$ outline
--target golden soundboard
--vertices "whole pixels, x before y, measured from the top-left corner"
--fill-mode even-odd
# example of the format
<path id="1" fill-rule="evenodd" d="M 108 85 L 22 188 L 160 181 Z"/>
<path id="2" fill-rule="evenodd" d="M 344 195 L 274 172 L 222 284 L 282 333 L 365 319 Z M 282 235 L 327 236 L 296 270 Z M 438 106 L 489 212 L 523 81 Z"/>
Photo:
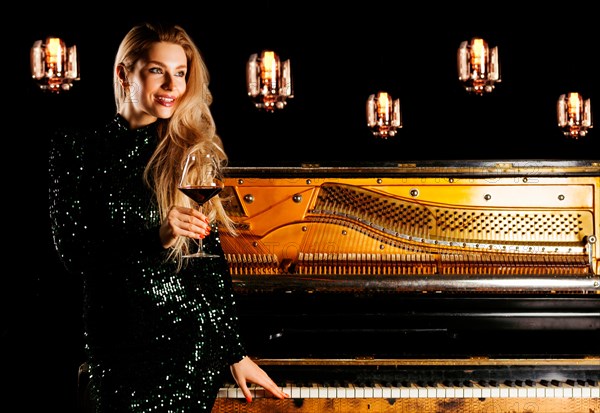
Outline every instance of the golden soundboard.
<path id="1" fill-rule="evenodd" d="M 233 279 L 245 337 L 252 355 L 291 396 L 291 400 L 272 400 L 259 388 L 254 389 L 257 399 L 248 405 L 235 385 L 224 382 L 214 411 L 348 412 L 493 411 L 583 412 L 600 411 L 600 353 L 598 345 L 600 334 L 600 243 L 598 239 L 600 216 L 600 161 L 499 161 L 427 161 L 354 165 L 231 166 L 226 169 L 226 187 L 221 196 L 237 227 L 238 234 L 220 233 Z"/>

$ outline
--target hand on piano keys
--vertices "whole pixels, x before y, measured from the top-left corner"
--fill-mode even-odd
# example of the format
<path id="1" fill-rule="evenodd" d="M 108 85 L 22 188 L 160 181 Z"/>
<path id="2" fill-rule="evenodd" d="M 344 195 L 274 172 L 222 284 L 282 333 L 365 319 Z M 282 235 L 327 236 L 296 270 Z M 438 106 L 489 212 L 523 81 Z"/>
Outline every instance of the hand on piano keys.
<path id="1" fill-rule="evenodd" d="M 552 380 L 507 380 L 499 382 L 494 380 L 455 380 L 451 381 L 447 380 L 439 382 L 429 381 L 383 383 L 375 382 L 354 383 L 339 381 L 335 381 L 327 383 L 295 383 L 289 382 L 280 384 L 281 389 L 293 399 L 371 398 L 395 399 L 412 398 L 434 398 L 438 399 L 457 398 L 474 398 L 478 399 L 497 398 L 600 398 L 600 385 L 598 381 L 590 380 L 569 380 L 564 381 Z M 226 384 L 219 390 L 218 398 L 241 399 L 245 398 L 240 388 L 234 384 Z M 265 398 L 270 396 L 266 390 L 259 386 L 249 386 L 253 398 Z"/>

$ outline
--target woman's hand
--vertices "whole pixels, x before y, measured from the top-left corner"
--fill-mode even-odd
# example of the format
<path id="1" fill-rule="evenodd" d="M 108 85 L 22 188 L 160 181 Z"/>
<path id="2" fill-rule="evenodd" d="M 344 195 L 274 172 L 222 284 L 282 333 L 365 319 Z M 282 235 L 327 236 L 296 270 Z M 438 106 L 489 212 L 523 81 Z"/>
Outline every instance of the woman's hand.
<path id="1" fill-rule="evenodd" d="M 264 370 L 248 357 L 244 357 L 240 362 L 231 365 L 230 367 L 233 377 L 245 396 L 247 402 L 252 402 L 252 395 L 248 388 L 247 383 L 253 383 L 262 387 L 274 396 L 279 399 L 289 398 L 290 396 L 282 391 L 280 387 L 272 380 Z"/>
<path id="2" fill-rule="evenodd" d="M 161 225 L 159 233 L 161 243 L 164 248 L 168 248 L 174 245 L 178 236 L 184 236 L 196 239 L 204 238 L 209 234 L 211 229 L 210 224 L 206 216 L 196 209 L 185 207 L 173 206 L 169 211 L 166 219 Z"/>

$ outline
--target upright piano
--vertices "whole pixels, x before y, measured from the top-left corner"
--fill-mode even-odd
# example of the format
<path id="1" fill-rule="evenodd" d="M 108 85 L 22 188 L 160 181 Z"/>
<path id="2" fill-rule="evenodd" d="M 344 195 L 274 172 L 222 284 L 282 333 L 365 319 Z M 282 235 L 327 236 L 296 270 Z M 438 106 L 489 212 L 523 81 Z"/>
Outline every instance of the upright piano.
<path id="1" fill-rule="evenodd" d="M 226 188 L 222 194 L 227 210 L 236 222 L 237 234 L 221 233 L 221 239 L 231 270 L 244 335 L 250 355 L 292 398 L 284 400 L 272 399 L 261 387 L 252 387 L 255 400 L 248 404 L 234 383 L 223 382 L 213 412 L 600 412 L 600 241 L 600 161 L 494 160 L 490 161 L 426 161 L 368 164 L 308 164 L 269 166 L 229 166 L 226 171 Z"/>

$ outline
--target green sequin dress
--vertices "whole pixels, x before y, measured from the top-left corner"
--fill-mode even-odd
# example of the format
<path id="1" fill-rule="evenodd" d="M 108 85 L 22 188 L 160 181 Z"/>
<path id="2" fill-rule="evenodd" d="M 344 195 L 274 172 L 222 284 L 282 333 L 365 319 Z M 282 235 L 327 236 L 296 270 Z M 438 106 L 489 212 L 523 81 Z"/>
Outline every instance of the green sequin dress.
<path id="1" fill-rule="evenodd" d="M 166 252 L 159 243 L 159 217 L 152 193 L 142 181 L 143 170 L 158 142 L 155 124 L 132 131 L 124 119 L 117 115 L 106 126 L 87 132 L 57 134 L 52 141 L 49 160 L 49 206 L 53 238 L 59 255 L 68 270 L 81 276 L 84 288 L 83 309 L 86 349 L 89 359 L 92 396 L 98 412 L 193 412 L 210 411 L 229 365 L 240 360 L 246 354 L 238 333 L 238 322 L 230 276 L 216 227 L 204 241 L 206 250 L 220 253 L 221 258 L 188 260 L 188 266 L 177 273 L 175 262 L 165 262 Z"/>

